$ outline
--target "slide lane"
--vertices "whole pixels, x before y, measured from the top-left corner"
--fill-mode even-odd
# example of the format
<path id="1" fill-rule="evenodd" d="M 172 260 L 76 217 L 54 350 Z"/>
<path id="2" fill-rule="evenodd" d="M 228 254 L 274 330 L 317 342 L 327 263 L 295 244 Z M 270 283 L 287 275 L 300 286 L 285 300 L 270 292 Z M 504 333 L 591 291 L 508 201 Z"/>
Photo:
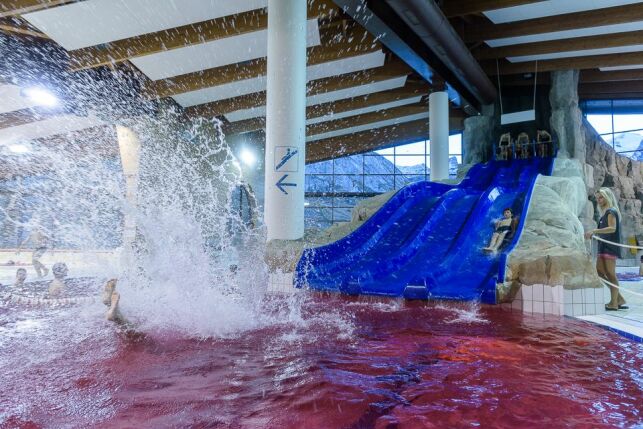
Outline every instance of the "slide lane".
<path id="1" fill-rule="evenodd" d="M 424 247 L 423 242 L 428 239 L 434 228 L 457 228 L 458 219 L 466 216 L 477 196 L 485 189 L 494 178 L 501 163 L 490 163 L 473 166 L 459 186 L 427 182 L 414 183 L 400 190 L 375 214 L 359 228 L 351 234 L 329 245 L 305 250 L 297 266 L 295 283 L 299 287 L 306 285 L 314 289 L 342 291 L 348 293 L 364 293 L 390 295 L 399 295 L 400 291 L 394 291 L 373 283 L 374 277 L 389 272 L 402 262 L 407 260 Z M 356 285 L 368 284 L 367 290 L 355 289 Z"/>

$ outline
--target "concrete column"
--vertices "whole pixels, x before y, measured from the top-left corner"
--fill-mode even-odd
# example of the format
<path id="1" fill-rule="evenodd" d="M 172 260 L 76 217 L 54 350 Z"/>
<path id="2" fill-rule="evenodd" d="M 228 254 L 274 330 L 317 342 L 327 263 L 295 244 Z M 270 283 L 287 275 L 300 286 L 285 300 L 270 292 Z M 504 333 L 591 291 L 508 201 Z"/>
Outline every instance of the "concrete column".
<path id="1" fill-rule="evenodd" d="M 137 196 L 140 158 L 140 142 L 138 137 L 134 131 L 129 128 L 123 126 L 117 125 L 116 128 L 120 155 L 123 173 L 125 177 L 126 187 L 126 200 L 128 204 L 124 212 L 123 247 L 127 248 L 131 246 L 135 238 L 136 232 L 136 224 L 134 214 L 137 203 Z"/>
<path id="2" fill-rule="evenodd" d="M 304 181 L 305 147 L 306 69 L 306 32 L 307 2 L 300 0 L 268 0 L 267 97 L 265 179 L 265 213 L 264 218 L 267 228 L 267 239 L 295 240 L 304 236 Z"/>
<path id="3" fill-rule="evenodd" d="M 448 142 L 449 136 L 449 103 L 448 94 L 446 91 L 432 92 L 429 97 L 429 121 L 430 143 L 430 180 L 434 181 L 439 180 L 448 179 L 449 175 L 449 146 Z"/>

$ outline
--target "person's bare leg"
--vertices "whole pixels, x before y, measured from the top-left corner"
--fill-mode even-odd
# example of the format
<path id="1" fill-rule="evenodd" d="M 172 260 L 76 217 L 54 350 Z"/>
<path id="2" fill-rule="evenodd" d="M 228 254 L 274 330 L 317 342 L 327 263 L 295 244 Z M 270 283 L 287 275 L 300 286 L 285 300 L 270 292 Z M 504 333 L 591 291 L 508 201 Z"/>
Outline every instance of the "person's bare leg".
<path id="1" fill-rule="evenodd" d="M 117 280 L 115 279 L 111 279 L 106 282 L 102 296 L 102 301 L 104 305 L 109 306 L 111 305 L 112 295 L 115 290 Z"/>
<path id="2" fill-rule="evenodd" d="M 491 251 L 493 250 L 499 234 L 494 232 L 488 246 L 483 248 L 485 250 Z"/>
<path id="3" fill-rule="evenodd" d="M 608 271 L 607 260 L 603 258 L 599 257 L 596 264 L 597 273 L 599 277 L 605 280 L 613 283 L 609 278 Z M 610 291 L 610 301 L 606 304 L 606 308 L 617 309 L 618 307 L 617 301 L 618 289 L 608 284 L 606 285 Z"/>
<path id="4" fill-rule="evenodd" d="M 115 291 L 111 294 L 111 298 L 110 307 L 106 314 L 106 319 L 110 321 L 120 322 L 122 319 L 118 306 L 120 298 L 120 294 Z"/>
<path id="5" fill-rule="evenodd" d="M 494 233 L 495 241 L 491 247 L 493 251 L 497 251 L 501 245 L 503 241 L 506 234 L 506 232 L 502 232 L 502 233 Z"/>
<path id="6" fill-rule="evenodd" d="M 616 266 L 616 260 L 610 259 L 612 260 L 604 260 L 605 268 L 606 280 L 620 287 L 616 274 L 615 270 Z M 611 297 L 610 306 L 615 303 L 616 303 L 615 307 L 621 306 L 625 304 L 626 302 L 622 295 L 620 293 L 620 289 L 615 287 L 610 287 Z"/>

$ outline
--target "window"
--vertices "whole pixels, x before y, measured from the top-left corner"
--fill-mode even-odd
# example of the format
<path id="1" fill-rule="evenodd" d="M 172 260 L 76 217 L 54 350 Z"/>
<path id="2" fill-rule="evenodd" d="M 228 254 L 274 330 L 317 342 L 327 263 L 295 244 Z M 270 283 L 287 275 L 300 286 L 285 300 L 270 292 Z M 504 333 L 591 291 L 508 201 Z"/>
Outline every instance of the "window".
<path id="1" fill-rule="evenodd" d="M 430 179 L 430 143 L 428 139 L 352 156 L 306 165 L 306 193 L 305 220 L 306 228 L 326 228 L 336 222 L 350 221 L 352 208 L 361 200 L 386 192 L 399 189 L 408 184 Z M 449 136 L 449 172 L 451 177 L 455 177 L 458 166 L 462 161 L 462 134 Z"/>
<path id="2" fill-rule="evenodd" d="M 587 100 L 582 102 L 581 106 L 588 121 L 610 146 L 618 153 L 639 161 L 643 161 L 643 100 Z"/>

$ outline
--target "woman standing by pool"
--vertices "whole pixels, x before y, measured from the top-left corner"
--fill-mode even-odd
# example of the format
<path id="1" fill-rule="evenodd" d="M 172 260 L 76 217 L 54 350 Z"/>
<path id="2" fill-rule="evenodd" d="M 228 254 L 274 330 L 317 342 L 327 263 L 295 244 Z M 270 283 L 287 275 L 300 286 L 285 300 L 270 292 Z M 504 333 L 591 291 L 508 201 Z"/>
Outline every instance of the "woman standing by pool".
<path id="1" fill-rule="evenodd" d="M 599 208 L 601 216 L 597 229 L 585 233 L 585 238 L 590 239 L 595 233 L 604 240 L 612 243 L 608 243 L 598 240 L 598 254 L 596 267 L 599 277 L 613 284 L 618 286 L 618 282 L 615 270 L 616 264 L 616 260 L 620 255 L 620 247 L 613 243 L 620 243 L 620 213 L 616 199 L 612 191 L 607 188 L 601 188 L 596 194 L 596 198 Z M 612 311 L 629 308 L 625 304 L 625 300 L 620 293 L 618 288 L 608 284 L 611 297 L 610 302 L 605 305 L 605 310 Z"/>

